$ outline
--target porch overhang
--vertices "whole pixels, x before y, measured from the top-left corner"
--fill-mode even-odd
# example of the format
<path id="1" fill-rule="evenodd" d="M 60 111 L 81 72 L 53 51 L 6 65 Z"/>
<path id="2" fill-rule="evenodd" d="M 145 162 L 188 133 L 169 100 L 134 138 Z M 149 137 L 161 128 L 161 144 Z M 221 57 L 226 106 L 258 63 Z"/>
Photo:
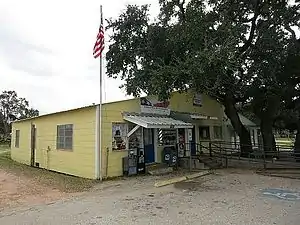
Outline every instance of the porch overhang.
<path id="1" fill-rule="evenodd" d="M 193 124 L 184 122 L 183 121 L 174 119 L 166 116 L 146 115 L 131 115 L 125 114 L 124 116 L 123 114 L 123 119 L 127 121 L 143 127 L 146 128 L 158 128 L 162 129 L 173 128 L 193 128 Z"/>
<path id="2" fill-rule="evenodd" d="M 171 114 L 171 116 L 175 118 L 186 122 L 193 123 L 198 120 L 217 120 L 220 118 L 213 116 L 208 116 L 203 114 L 197 113 L 190 113 L 180 112 L 172 111 Z"/>

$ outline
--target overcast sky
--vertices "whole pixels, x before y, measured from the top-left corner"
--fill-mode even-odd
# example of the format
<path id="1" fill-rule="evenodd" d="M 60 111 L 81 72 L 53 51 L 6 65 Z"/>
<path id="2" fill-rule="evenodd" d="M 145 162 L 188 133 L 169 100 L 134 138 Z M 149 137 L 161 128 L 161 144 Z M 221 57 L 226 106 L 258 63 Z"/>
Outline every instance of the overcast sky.
<path id="1" fill-rule="evenodd" d="M 90 0 L 86 1 L 80 0 L 41 0 L 0 0 L 0 91 L 7 90 L 16 90 L 19 96 L 24 97 L 29 100 L 31 105 L 43 114 L 88 105 L 99 102 L 99 61 L 92 57 L 92 51 L 99 25 L 99 4 L 103 5 L 104 18 L 115 17 L 124 9 L 126 4 L 151 4 L 151 13 L 154 17 L 158 12 L 158 0 Z M 119 87 L 122 81 L 104 77 L 104 101 L 114 101 L 129 98 Z"/>

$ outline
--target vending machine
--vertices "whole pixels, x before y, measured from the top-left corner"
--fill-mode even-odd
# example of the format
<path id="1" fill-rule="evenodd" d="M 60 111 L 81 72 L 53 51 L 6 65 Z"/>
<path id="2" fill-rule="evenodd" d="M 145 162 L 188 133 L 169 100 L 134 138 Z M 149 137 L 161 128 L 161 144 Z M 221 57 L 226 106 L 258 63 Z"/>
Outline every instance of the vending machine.
<path id="1" fill-rule="evenodd" d="M 138 155 L 137 166 L 137 173 L 140 174 L 145 174 L 146 169 L 145 166 L 145 161 L 144 150 L 142 149 L 141 148 Z"/>

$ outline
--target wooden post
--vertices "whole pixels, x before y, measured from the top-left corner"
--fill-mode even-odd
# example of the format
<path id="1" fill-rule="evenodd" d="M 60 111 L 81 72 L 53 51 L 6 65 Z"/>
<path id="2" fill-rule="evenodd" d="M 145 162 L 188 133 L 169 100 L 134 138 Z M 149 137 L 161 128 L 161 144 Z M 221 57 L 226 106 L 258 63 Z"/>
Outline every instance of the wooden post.
<path id="1" fill-rule="evenodd" d="M 191 173 L 192 167 L 192 141 L 190 141 L 190 149 L 189 162 L 189 170 Z"/>
<path id="2" fill-rule="evenodd" d="M 225 152 L 226 155 L 225 158 L 226 156 L 225 161 L 226 159 L 225 163 L 227 169 L 228 167 L 228 156 L 226 151 Z"/>
<path id="3" fill-rule="evenodd" d="M 266 158 L 265 151 L 263 151 L 264 159 L 264 169 L 266 169 Z"/>

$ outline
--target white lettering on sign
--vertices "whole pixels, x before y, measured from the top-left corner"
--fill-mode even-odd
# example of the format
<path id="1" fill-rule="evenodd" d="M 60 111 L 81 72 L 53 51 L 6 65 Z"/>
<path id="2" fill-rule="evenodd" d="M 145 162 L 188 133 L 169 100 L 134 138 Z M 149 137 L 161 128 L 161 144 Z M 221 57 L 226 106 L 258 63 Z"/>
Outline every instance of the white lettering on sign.
<path id="1" fill-rule="evenodd" d="M 159 101 L 154 97 L 143 97 L 140 99 L 141 111 L 143 113 L 155 114 L 162 115 L 170 115 L 170 109 L 168 108 L 170 103 L 168 100 L 164 101 Z"/>

